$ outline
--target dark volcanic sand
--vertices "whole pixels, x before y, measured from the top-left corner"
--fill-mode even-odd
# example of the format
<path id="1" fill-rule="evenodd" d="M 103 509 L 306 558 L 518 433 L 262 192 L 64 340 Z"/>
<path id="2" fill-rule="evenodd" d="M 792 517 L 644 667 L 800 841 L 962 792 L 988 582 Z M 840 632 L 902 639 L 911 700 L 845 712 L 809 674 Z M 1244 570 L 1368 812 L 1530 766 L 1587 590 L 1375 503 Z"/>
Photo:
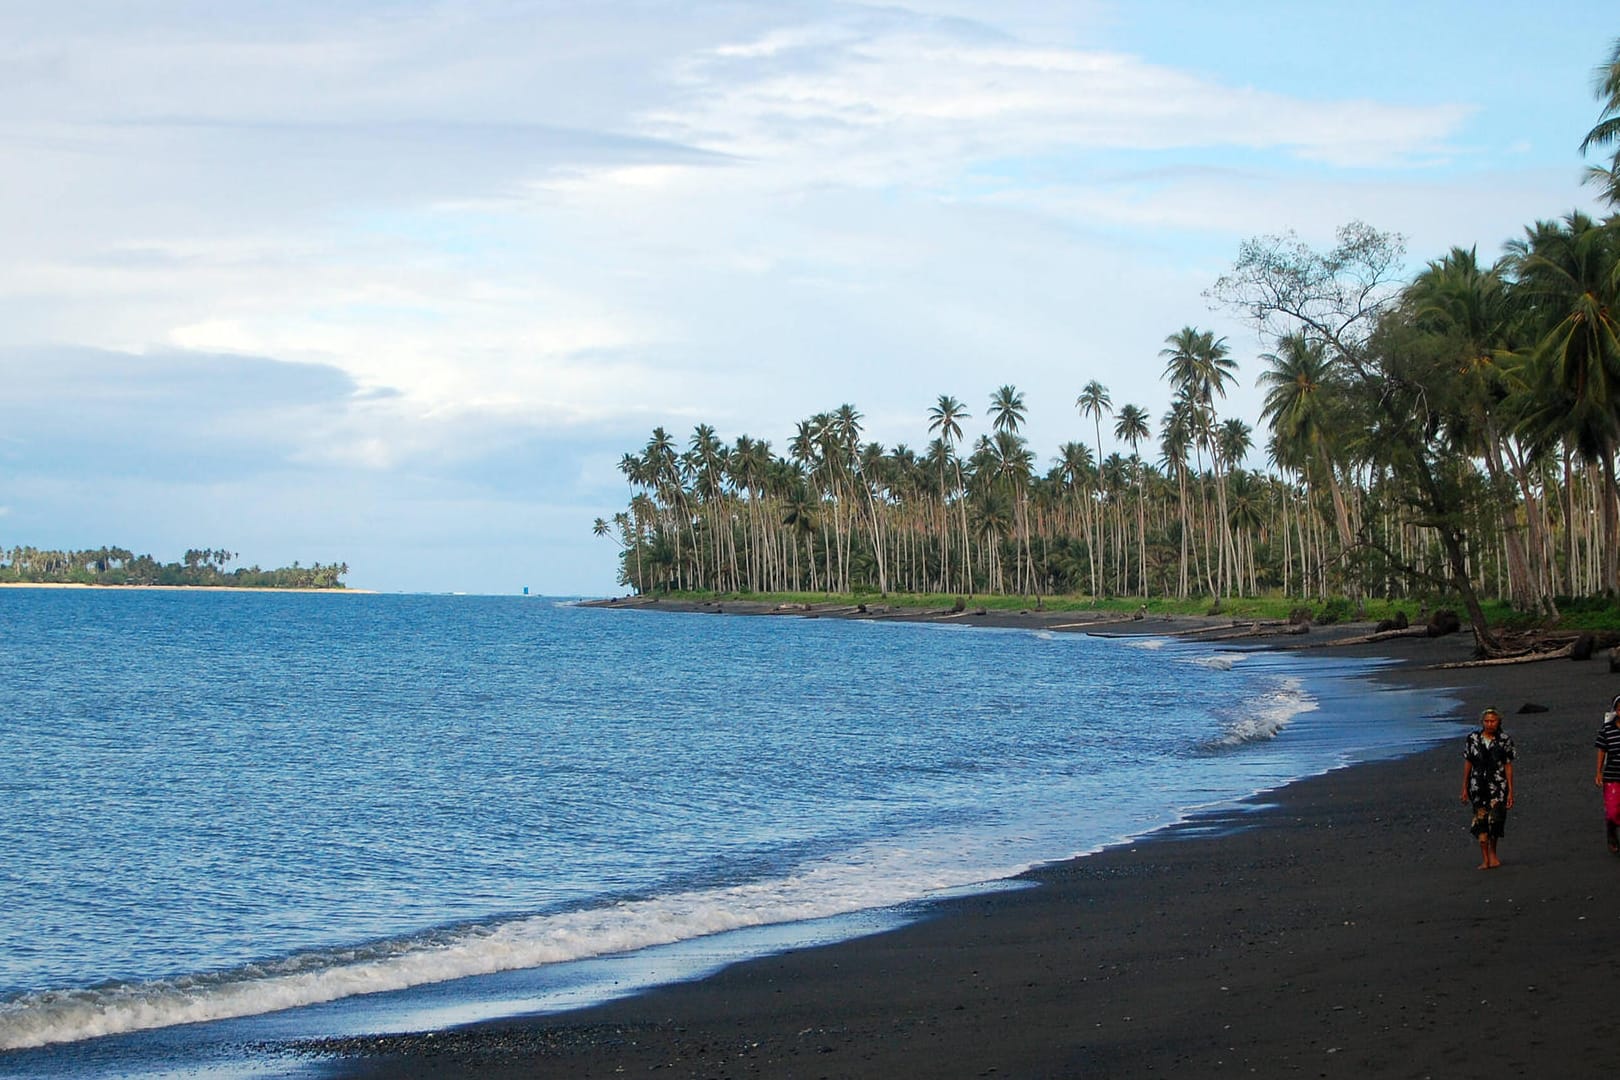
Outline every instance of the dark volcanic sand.
<path id="1" fill-rule="evenodd" d="M 1389 655 L 1410 661 L 1385 677 L 1407 685 L 1459 687 L 1467 717 L 1495 703 L 1518 746 L 1517 799 L 1501 849 L 1504 867 L 1481 873 L 1460 793 L 1461 741 L 1397 761 L 1361 765 L 1298 783 L 1267 798 L 1268 809 L 1234 815 L 1229 829 L 1210 836 L 1207 820 L 1030 874 L 1041 887 L 940 903 L 929 919 L 889 933 L 740 963 L 706 979 L 567 1014 L 495 1022 L 429 1035 L 337 1042 L 334 1076 L 590 1077 L 647 1074 L 684 1077 L 1115 1077 L 1119 1076 L 1494 1077 L 1607 1075 L 1617 1020 L 1613 971 L 1620 928 L 1620 862 L 1605 850 L 1591 744 L 1606 703 L 1620 686 L 1603 659 L 1436 671 L 1420 666 L 1467 656 L 1471 641 L 1459 636 L 1338 647 L 1336 654 Z M 1073 616 L 988 617 L 998 624 L 1053 625 Z M 1516 715 L 1526 701 L 1549 707 L 1547 712 Z"/>

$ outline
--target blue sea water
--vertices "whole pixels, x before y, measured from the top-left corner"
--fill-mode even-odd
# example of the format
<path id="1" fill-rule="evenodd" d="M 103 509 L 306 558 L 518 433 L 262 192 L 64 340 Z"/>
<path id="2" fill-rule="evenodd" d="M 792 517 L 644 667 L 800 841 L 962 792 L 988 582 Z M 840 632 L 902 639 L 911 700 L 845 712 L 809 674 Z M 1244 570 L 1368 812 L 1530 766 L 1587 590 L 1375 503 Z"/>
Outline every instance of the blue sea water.
<path id="1" fill-rule="evenodd" d="M 932 897 L 996 884 L 1032 866 L 1085 853 L 1328 768 L 1408 752 L 1460 730 L 1444 717 L 1452 703 L 1367 681 L 1370 663 L 1173 641 L 916 624 L 607 610 L 542 598 L 0 589 L 0 807 L 6 823 L 0 895 L 0 1075 L 293 1075 L 297 1065 L 252 1051 L 255 1040 L 408 1028 L 573 1005 L 711 968 L 736 956 L 893 925 Z"/>

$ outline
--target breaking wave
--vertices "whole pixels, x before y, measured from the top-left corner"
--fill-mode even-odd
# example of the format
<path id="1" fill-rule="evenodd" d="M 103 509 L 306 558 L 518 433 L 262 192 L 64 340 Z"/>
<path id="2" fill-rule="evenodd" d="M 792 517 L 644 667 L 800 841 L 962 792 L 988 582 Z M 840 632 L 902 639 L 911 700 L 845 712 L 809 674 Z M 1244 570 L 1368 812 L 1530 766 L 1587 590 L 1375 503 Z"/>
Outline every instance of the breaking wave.
<path id="1" fill-rule="evenodd" d="M 923 845 L 889 849 L 867 848 L 813 864 L 790 877 L 619 902 L 611 905 L 460 927 L 356 947 L 312 952 L 219 972 L 146 982 L 110 983 L 82 989 L 31 991 L 0 1002 L 0 1050 L 14 1050 L 195 1022 L 229 1019 L 451 980 L 623 953 L 749 927 L 817 919 L 909 902 L 941 891 L 979 885 L 1028 869 L 1030 860 L 996 865 L 997 852 L 965 850 L 960 837 L 942 835 Z"/>
<path id="2" fill-rule="evenodd" d="M 1223 749 L 1274 739 L 1298 716 L 1319 709 L 1319 703 L 1308 693 L 1298 678 L 1280 679 L 1276 688 L 1260 696 L 1246 700 L 1223 724 L 1223 731 L 1209 743 L 1212 749 Z"/>

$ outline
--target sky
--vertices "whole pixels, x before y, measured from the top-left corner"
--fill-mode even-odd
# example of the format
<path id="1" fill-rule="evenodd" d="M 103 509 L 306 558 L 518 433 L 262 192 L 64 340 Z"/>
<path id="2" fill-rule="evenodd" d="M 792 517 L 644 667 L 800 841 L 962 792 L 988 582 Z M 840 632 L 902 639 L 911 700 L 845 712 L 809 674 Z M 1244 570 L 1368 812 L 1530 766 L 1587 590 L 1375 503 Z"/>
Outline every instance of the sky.
<path id="1" fill-rule="evenodd" d="M 697 423 L 785 448 L 797 421 L 849 402 L 863 415 L 864 439 L 924 448 L 929 405 L 950 393 L 974 410 L 968 441 L 989 428 L 989 394 L 1005 383 L 1024 393 L 1030 444 L 1043 471 L 1064 441 L 1098 439 L 1074 401 L 1089 380 L 1158 419 L 1170 403 L 1159 350 L 1184 325 L 1225 336 L 1240 376 L 1219 409 L 1260 429 L 1261 338 L 1204 296 L 1247 237 L 1292 231 L 1319 248 L 1352 219 L 1406 237 L 1408 272 L 1460 245 L 1492 259 L 1532 221 L 1598 209 L 1577 144 L 1599 116 L 1591 76 L 1620 33 L 1611 3 L 1480 2 L 902 0 L 893 3 L 660 0 L 218 3 L 213 0 L 0 0 L 0 549 L 126 547 L 175 562 L 187 548 L 223 548 L 264 567 L 344 561 L 352 588 L 414 592 L 616 595 L 617 545 L 590 530 L 629 501 L 618 461 L 662 425 L 684 445 Z"/>

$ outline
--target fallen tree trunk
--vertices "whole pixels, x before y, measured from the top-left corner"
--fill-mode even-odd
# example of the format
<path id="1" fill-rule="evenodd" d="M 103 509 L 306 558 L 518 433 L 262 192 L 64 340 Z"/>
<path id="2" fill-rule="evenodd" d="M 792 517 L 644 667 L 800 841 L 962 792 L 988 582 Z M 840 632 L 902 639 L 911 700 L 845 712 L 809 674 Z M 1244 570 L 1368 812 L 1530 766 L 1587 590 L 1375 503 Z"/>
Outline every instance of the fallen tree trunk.
<path id="1" fill-rule="evenodd" d="M 1302 648 L 1322 648 L 1346 645 L 1354 645 L 1376 643 L 1392 639 L 1410 637 L 1427 638 L 1429 634 L 1427 625 L 1417 625 L 1406 628 L 1372 633 L 1354 637 L 1324 640 L 1305 644 Z"/>
<path id="2" fill-rule="evenodd" d="M 1506 656 L 1501 656 L 1465 661 L 1448 662 L 1429 666 L 1428 670 L 1437 670 L 1508 665 L 1571 657 L 1573 650 L 1573 643 L 1558 649 L 1547 651 L 1533 651 Z"/>

